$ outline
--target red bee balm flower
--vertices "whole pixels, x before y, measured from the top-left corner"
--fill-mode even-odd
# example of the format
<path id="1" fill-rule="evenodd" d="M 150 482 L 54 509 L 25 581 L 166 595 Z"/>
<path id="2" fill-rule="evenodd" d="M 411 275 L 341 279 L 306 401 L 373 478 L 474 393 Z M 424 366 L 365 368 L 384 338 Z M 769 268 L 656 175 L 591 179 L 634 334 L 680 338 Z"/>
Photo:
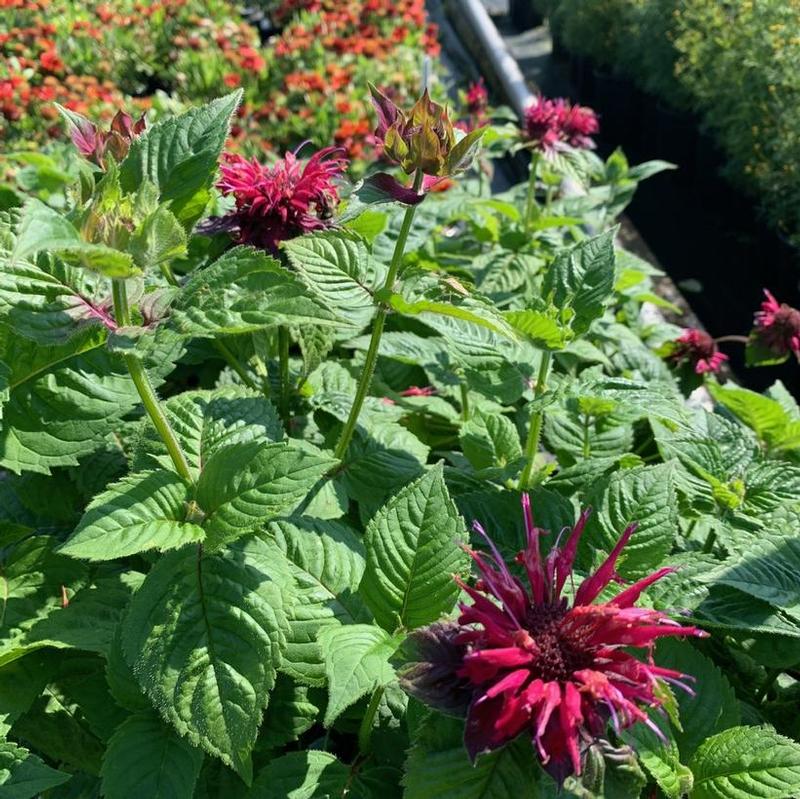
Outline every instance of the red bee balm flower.
<path id="1" fill-rule="evenodd" d="M 694 328 L 687 328 L 679 338 L 672 343 L 673 349 L 669 356 L 670 360 L 677 364 L 687 362 L 692 365 L 696 374 L 713 373 L 718 373 L 723 363 L 728 360 L 728 356 L 718 351 L 716 342 L 707 332 Z"/>
<path id="2" fill-rule="evenodd" d="M 752 338 L 759 344 L 779 357 L 785 357 L 792 353 L 800 359 L 800 311 L 784 303 L 779 303 L 771 293 L 765 289 L 766 300 L 762 302 L 760 311 L 755 314 L 755 328 L 752 333 Z"/>
<path id="3" fill-rule="evenodd" d="M 458 623 L 438 623 L 413 633 L 421 660 L 403 672 L 403 687 L 417 698 L 450 714 L 466 710 L 465 745 L 471 759 L 500 747 L 523 733 L 529 735 L 544 767 L 560 782 L 571 774 L 580 774 L 585 753 L 593 742 L 604 737 L 609 720 L 618 731 L 639 721 L 657 729 L 644 709 L 661 707 L 660 680 L 683 686 L 681 673 L 656 666 L 651 656 L 656 639 L 666 636 L 706 636 L 695 627 L 683 627 L 658 610 L 633 607 L 644 590 L 675 569 L 663 568 L 633 584 L 606 602 L 594 601 L 612 581 L 621 582 L 615 571 L 616 560 L 637 526 L 627 528 L 604 563 L 578 586 L 571 604 L 561 591 L 572 581 L 573 561 L 590 511 L 583 512 L 563 547 L 554 546 L 545 559 L 540 555 L 539 539 L 542 532 L 534 523 L 528 496 L 522 496 L 528 545 L 516 558 L 527 574 L 527 586 L 513 574 L 478 524 L 475 528 L 489 543 L 491 556 L 468 550 L 481 575 L 472 588 L 456 578 L 473 603 L 460 605 Z M 649 656 L 641 661 L 629 651 L 633 648 L 645 649 Z"/>
<path id="4" fill-rule="evenodd" d="M 233 195 L 237 207 L 227 215 L 211 224 L 212 229 L 234 231 L 238 241 L 276 253 L 279 243 L 307 232 L 328 227 L 333 209 L 338 201 L 338 191 L 334 181 L 344 173 L 348 165 L 343 148 L 327 147 L 313 154 L 305 163 L 297 159 L 297 151 L 288 153 L 271 167 L 235 154 L 227 154 L 221 169 L 221 178 L 217 185 L 224 195 Z"/>
<path id="5" fill-rule="evenodd" d="M 587 107 L 571 104 L 563 98 L 552 100 L 541 96 L 525 111 L 524 134 L 533 147 L 547 153 L 551 153 L 566 146 L 582 149 L 592 149 L 595 145 L 591 137 L 599 131 L 599 124 L 595 112 Z"/>

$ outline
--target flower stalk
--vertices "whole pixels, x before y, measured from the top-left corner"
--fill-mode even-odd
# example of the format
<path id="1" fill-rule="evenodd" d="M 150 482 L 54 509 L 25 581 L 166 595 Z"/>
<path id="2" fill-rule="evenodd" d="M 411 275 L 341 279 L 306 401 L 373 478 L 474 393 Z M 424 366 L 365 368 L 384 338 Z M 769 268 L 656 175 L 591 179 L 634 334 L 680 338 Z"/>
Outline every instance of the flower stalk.
<path id="1" fill-rule="evenodd" d="M 346 454 L 373 377 L 378 355 L 380 343 L 389 309 L 385 304 L 381 304 L 376 315 L 364 366 L 351 410 L 336 447 L 334 455 L 338 460 L 342 460 Z M 383 288 L 385 292 L 391 290 L 395 282 L 405 251 L 405 246 L 415 217 L 416 205 L 409 205 L 406 210 Z M 424 174 L 419 168 L 415 174 L 413 188 L 418 193 L 422 186 Z"/>
<path id="2" fill-rule="evenodd" d="M 126 354 L 122 356 L 145 409 L 156 430 L 166 447 L 177 473 L 185 480 L 191 481 L 192 477 L 188 463 L 175 434 L 170 425 L 144 367 L 141 361 L 134 355 Z M 129 326 L 131 322 L 126 286 L 123 279 L 113 279 L 112 284 L 112 292 L 116 322 L 121 327 Z"/>
<path id="3" fill-rule="evenodd" d="M 529 485 L 534 469 L 536 456 L 538 451 L 543 419 L 543 411 L 534 409 L 531 415 L 530 426 L 525 451 L 526 464 L 520 479 L 519 488 L 524 491 Z M 534 403 L 545 391 L 552 361 L 552 352 L 544 351 L 542 357 L 534 391 Z"/>
<path id="4" fill-rule="evenodd" d="M 539 151 L 534 151 L 531 155 L 526 200 L 524 222 L 524 232 L 529 235 L 533 220 L 533 212 L 535 205 L 535 195 L 536 181 L 540 156 Z"/>
<path id="5" fill-rule="evenodd" d="M 374 691 L 359 728 L 358 737 L 358 746 L 359 754 L 363 756 L 368 754 L 371 744 L 372 731 L 376 714 L 382 697 L 384 692 L 384 687 L 380 686 Z"/>
<path id="6" fill-rule="evenodd" d="M 289 413 L 291 387 L 290 383 L 289 364 L 289 354 L 290 340 L 288 328 L 284 325 L 280 325 L 278 329 L 279 380 L 280 388 L 279 415 L 288 434 L 290 423 Z"/>

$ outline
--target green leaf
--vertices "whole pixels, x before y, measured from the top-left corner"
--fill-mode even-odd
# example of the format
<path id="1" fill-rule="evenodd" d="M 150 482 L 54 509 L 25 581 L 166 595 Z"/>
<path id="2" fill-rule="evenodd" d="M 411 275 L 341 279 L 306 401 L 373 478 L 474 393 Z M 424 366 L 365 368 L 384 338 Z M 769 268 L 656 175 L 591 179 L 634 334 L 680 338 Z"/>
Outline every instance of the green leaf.
<path id="1" fill-rule="evenodd" d="M 153 713 L 143 713 L 128 717 L 110 739 L 101 770 L 103 795 L 117 799 L 141 799 L 146 796 L 161 799 L 192 799 L 195 786 L 203 760 L 203 751 L 194 748 L 184 739 L 179 737 Z"/>
<path id="2" fill-rule="evenodd" d="M 330 324 L 338 320 L 331 308 L 325 305 L 291 272 L 270 256 L 254 248 L 239 246 L 228 251 L 207 267 L 192 274 L 173 304 L 170 321 L 171 326 L 183 335 L 205 337 L 251 332 L 282 324 Z"/>
<path id="3" fill-rule="evenodd" d="M 287 241 L 282 245 L 290 262 L 308 288 L 321 304 L 332 311 L 350 326 L 361 328 L 370 322 L 376 307 L 373 294 L 378 284 L 378 273 L 363 240 L 355 234 L 342 231 L 324 231 L 303 236 Z"/>
<path id="4" fill-rule="evenodd" d="M 95 271 L 108 278 L 126 278 L 141 274 L 140 270 L 136 267 L 131 256 L 107 246 L 83 241 L 78 230 L 65 218 L 39 200 L 31 199 L 24 206 L 17 233 L 16 243 L 10 257 L 12 264 L 38 252 L 46 251 L 55 254 L 72 263 Z"/>
<path id="5" fill-rule="evenodd" d="M 514 331 L 506 322 L 503 317 L 497 314 L 491 304 L 476 297 L 459 297 L 459 302 L 453 302 L 441 289 L 435 293 L 442 299 L 419 299 L 407 300 L 400 294 L 390 293 L 384 298 L 390 307 L 399 313 L 410 316 L 421 316 L 423 321 L 427 321 L 429 315 L 443 316 L 465 321 L 487 329 L 511 339 L 515 338 Z"/>
<path id="6" fill-rule="evenodd" d="M 567 337 L 556 319 L 542 311 L 529 309 L 518 311 L 509 311 L 504 314 L 505 318 L 516 330 L 527 338 L 532 345 L 540 349 L 555 351 L 563 349 L 567 344 Z"/>
<path id="7" fill-rule="evenodd" d="M 310 448 L 284 442 L 265 444 L 255 441 L 231 445 L 216 452 L 205 466 L 197 485 L 197 501 L 206 516 L 203 526 L 206 531 L 208 547 L 214 549 L 260 526 L 265 522 L 283 515 L 289 515 L 319 480 L 337 464 L 336 460 L 320 452 L 316 453 Z"/>
<path id="8" fill-rule="evenodd" d="M 543 286 L 543 295 L 558 308 L 571 307 L 574 313 L 571 323 L 573 331 L 579 335 L 586 332 L 593 321 L 603 315 L 607 301 L 613 296 L 615 273 L 615 257 L 614 240 L 617 229 L 613 229 L 581 242 L 566 251 L 559 253 L 545 274 Z"/>
<path id="9" fill-rule="evenodd" d="M 800 744 L 764 727 L 734 727 L 706 740 L 697 751 L 690 764 L 695 776 L 695 787 L 691 795 L 693 799 L 789 799 L 800 791 Z"/>
<path id="10" fill-rule="evenodd" d="M 59 549 L 62 554 L 94 561 L 111 560 L 155 549 L 161 552 L 177 548 L 189 543 L 198 543 L 204 539 L 204 531 L 199 525 L 187 520 L 190 498 L 190 485 L 173 471 L 158 470 L 127 475 L 91 502 L 73 534 Z"/>
<path id="11" fill-rule="evenodd" d="M 741 555 L 722 565 L 713 574 L 714 582 L 732 587 L 779 607 L 793 608 L 800 620 L 800 539 L 794 534 L 783 535 L 767 530 L 760 533 L 747 543 L 746 549 Z"/>
<path id="12" fill-rule="evenodd" d="M 709 390 L 716 401 L 723 405 L 754 431 L 767 448 L 777 453 L 788 452 L 800 448 L 800 421 L 792 417 L 782 405 L 776 400 L 739 387 L 722 387 L 715 383 L 709 383 Z"/>
<path id="13" fill-rule="evenodd" d="M 654 719 L 651 713 L 651 720 L 658 725 L 668 740 L 664 741 L 642 722 L 637 723 L 622 732 L 622 739 L 635 749 L 641 763 L 652 776 L 668 799 L 681 799 L 691 792 L 693 781 L 692 771 L 681 763 L 677 744 L 666 732 L 667 723 L 660 719 Z"/>
<path id="14" fill-rule="evenodd" d="M 219 158 L 229 131 L 230 121 L 241 100 L 242 92 L 238 90 L 203 106 L 191 109 L 177 117 L 160 120 L 146 130 L 132 142 L 128 155 L 120 165 L 119 173 L 122 190 L 134 193 L 146 179 L 157 187 L 161 202 L 170 201 L 170 210 L 187 229 L 200 217 L 209 199 L 208 191 L 214 182 Z"/>
<path id="15" fill-rule="evenodd" d="M 532 753 L 530 739 L 524 736 L 492 753 L 480 756 L 473 767 L 463 746 L 463 720 L 450 718 L 439 714 L 430 714 L 419 727 L 408 756 L 403 780 L 405 787 L 404 799 L 509 799 L 537 799 L 540 795 L 538 786 L 539 774 L 535 757 Z"/>
<path id="16" fill-rule="evenodd" d="M 779 609 L 775 609 L 772 605 L 749 594 L 726 585 L 713 585 L 708 595 L 696 608 L 693 615 L 705 627 L 736 631 L 746 631 L 787 636 L 793 638 L 800 638 L 800 619 Z"/>
<path id="17" fill-rule="evenodd" d="M 22 747 L 8 741 L 1 741 L 0 746 L 0 799 L 32 799 L 38 797 L 41 793 L 64 783 L 70 779 L 71 775 L 51 768 L 43 763 L 41 759 Z"/>
<path id="18" fill-rule="evenodd" d="M 18 263 L 13 265 L 8 263 L 0 271 L 0 314 L 15 332 L 42 344 L 57 344 L 65 341 L 78 332 L 79 328 L 91 324 L 100 325 L 109 324 L 110 318 L 107 310 L 81 294 L 67 275 L 68 267 L 50 272 L 32 264 Z"/>
<path id="19" fill-rule="evenodd" d="M 55 251 L 74 245 L 81 241 L 79 233 L 69 220 L 39 200 L 31 197 L 24 205 L 16 231 L 16 240 L 9 259 L 12 264 L 44 250 Z"/>
<path id="20" fill-rule="evenodd" d="M 590 520 L 586 543 L 603 552 L 609 552 L 627 527 L 636 522 L 637 527 L 624 551 L 618 570 L 623 577 L 635 578 L 647 575 L 661 564 L 671 549 L 678 530 L 678 511 L 672 464 L 667 463 L 653 466 L 621 470 L 614 473 L 590 494 L 588 503 L 597 510 Z"/>
<path id="21" fill-rule="evenodd" d="M 364 547 L 360 537 L 353 529 L 340 522 L 301 518 L 274 521 L 266 526 L 267 542 L 276 547 L 287 562 L 295 584 L 296 601 L 287 610 L 289 629 L 281 670 L 302 682 L 314 685 L 324 685 L 325 677 L 323 653 L 316 639 L 322 627 L 371 621 L 371 616 L 357 593 L 365 567 Z"/>
<path id="22" fill-rule="evenodd" d="M 234 444 L 255 441 L 281 441 L 284 436 L 282 424 L 273 405 L 262 395 L 239 386 L 225 386 L 209 391 L 190 391 L 167 399 L 162 406 L 187 458 L 193 478 L 199 477 L 203 467 L 216 452 Z M 139 437 L 133 459 L 133 468 L 137 470 L 151 470 L 159 467 L 171 471 L 173 465 L 165 445 L 152 424 L 147 422 Z"/>
<path id="23" fill-rule="evenodd" d="M 336 756 L 326 752 L 314 750 L 299 752 L 291 752 L 274 759 L 259 773 L 248 795 L 248 799 L 322 799 L 326 797 L 340 797 L 345 792 L 350 774 L 350 769 L 339 761 Z"/>
<path id="24" fill-rule="evenodd" d="M 103 437 L 120 429 L 120 418 L 139 405 L 140 399 L 124 364 L 113 355 L 99 348 L 105 341 L 104 331 L 88 328 L 65 344 L 44 347 L 0 328 L 0 356 L 11 369 L 9 384 L 10 396 L 4 408 L 3 424 L 0 428 L 0 466 L 16 472 L 31 471 L 49 474 L 52 467 L 77 465 L 79 458 L 101 448 Z M 178 352 L 172 344 L 166 344 L 155 353 L 160 361 L 150 372 L 152 382 L 158 386 L 161 375 L 170 369 Z"/>
<path id="25" fill-rule="evenodd" d="M 16 545 L 6 557 L 0 577 L 0 665 L 18 658 L 27 651 L 27 633 L 39 621 L 46 618 L 62 606 L 64 596 L 70 597 L 85 584 L 87 574 L 85 565 L 53 552 L 55 540 L 48 536 L 34 536 L 26 539 Z"/>
<path id="26" fill-rule="evenodd" d="M 740 723 L 740 708 L 735 692 L 724 675 L 711 659 L 703 655 L 689 642 L 665 639 L 659 642 L 656 652 L 657 665 L 679 671 L 691 677 L 692 694 L 677 687 L 674 692 L 677 699 L 682 730 L 674 730 L 674 735 L 683 760 L 688 761 L 703 741 L 710 736 Z"/>
<path id="27" fill-rule="evenodd" d="M 503 467 L 522 457 L 522 450 L 516 426 L 503 414 L 483 412 L 480 408 L 476 410 L 462 427 L 459 433 L 459 438 L 464 454 L 475 469 L 479 470 L 494 467 Z"/>
<path id="28" fill-rule="evenodd" d="M 130 571 L 96 578 L 91 584 L 78 591 L 66 607 L 60 607 L 32 626 L 25 639 L 25 646 L 28 651 L 45 646 L 49 647 L 77 649 L 109 656 L 116 631 L 132 597 L 145 577 L 140 572 Z"/>
<path id="29" fill-rule="evenodd" d="M 132 601 L 124 625 L 122 642 L 125 655 L 149 698 L 170 723 L 195 746 L 200 746 L 233 768 L 249 783 L 252 772 L 250 754 L 276 675 L 288 625 L 283 608 L 287 576 L 276 571 L 273 553 L 260 538 L 243 539 L 216 555 L 204 555 L 195 546 L 167 554 L 156 563 Z"/>
<path id="30" fill-rule="evenodd" d="M 326 626 L 319 632 L 318 641 L 325 658 L 325 668 L 329 689 L 329 697 L 324 722 L 328 728 L 345 709 L 376 689 L 386 685 L 395 679 L 395 672 L 389 661 L 399 645 L 400 641 L 375 625 L 363 624 L 353 624 L 342 626 Z"/>
<path id="31" fill-rule="evenodd" d="M 389 631 L 401 626 L 412 629 L 434 621 L 451 610 L 461 592 L 452 575 L 468 573 L 470 560 L 459 544 L 468 540 L 468 535 L 463 521 L 447 491 L 441 466 L 437 466 L 394 496 L 368 524 L 365 536 L 367 556 L 365 573 L 359 590 L 380 624 Z"/>
<path id="32" fill-rule="evenodd" d="M 128 244 L 128 249 L 137 265 L 143 269 L 153 268 L 186 254 L 188 242 L 186 232 L 176 217 L 165 206 L 161 206 L 148 215 L 133 234 Z"/>
<path id="33" fill-rule="evenodd" d="M 310 695 L 314 689 L 297 683 L 285 675 L 279 675 L 269 703 L 259 735 L 258 746 L 276 749 L 295 741 L 305 732 L 312 728 L 317 721 L 320 710 L 311 700 Z M 314 699 L 318 702 L 317 695 L 313 694 Z"/>

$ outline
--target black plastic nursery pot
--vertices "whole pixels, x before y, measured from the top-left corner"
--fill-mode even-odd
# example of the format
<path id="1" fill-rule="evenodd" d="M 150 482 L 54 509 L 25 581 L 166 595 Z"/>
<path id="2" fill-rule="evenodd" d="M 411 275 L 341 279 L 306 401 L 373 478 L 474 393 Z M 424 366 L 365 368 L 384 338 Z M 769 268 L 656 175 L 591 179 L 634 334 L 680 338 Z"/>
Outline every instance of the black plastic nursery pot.
<path id="1" fill-rule="evenodd" d="M 594 68 L 592 72 L 594 103 L 600 117 L 601 133 L 601 151 L 610 152 L 623 140 L 627 141 L 629 155 L 639 152 L 641 142 L 637 134 L 641 132 L 640 120 L 641 108 L 641 93 L 626 79 L 606 70 Z"/>
<path id="2" fill-rule="evenodd" d="M 536 11 L 532 0 L 509 0 L 509 15 L 514 25 L 520 30 L 527 30 L 538 26 L 543 23 L 543 16 Z"/>

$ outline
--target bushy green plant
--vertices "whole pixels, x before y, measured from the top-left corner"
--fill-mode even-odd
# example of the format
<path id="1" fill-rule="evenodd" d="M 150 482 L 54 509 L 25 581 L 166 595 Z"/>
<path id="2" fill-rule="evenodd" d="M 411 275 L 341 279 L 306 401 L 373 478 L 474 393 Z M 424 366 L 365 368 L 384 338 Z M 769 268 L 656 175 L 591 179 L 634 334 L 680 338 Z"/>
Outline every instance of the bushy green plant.
<path id="1" fill-rule="evenodd" d="M 800 5 L 794 0 L 782 1 L 714 3 L 701 1 L 682 4 L 676 16 L 675 47 L 680 55 L 676 63 L 676 76 L 692 98 L 694 106 L 718 137 L 730 159 L 726 172 L 733 180 L 755 195 L 780 229 L 796 236 L 800 222 L 800 189 L 797 178 L 797 165 L 800 152 L 800 113 L 797 102 L 800 95 Z"/>
<path id="2" fill-rule="evenodd" d="M 654 268 L 615 246 L 615 222 L 641 180 L 665 167 L 660 162 L 631 167 L 619 151 L 605 161 L 568 143 L 575 110 L 554 102 L 547 120 L 562 135 L 518 142 L 536 152 L 530 180 L 493 197 L 465 171 L 481 131 L 459 139 L 445 113 L 423 97 L 411 117 L 378 92 L 379 134 L 413 178 L 412 188 L 381 172 L 338 199 L 344 165 L 336 148 L 271 168 L 235 156 L 224 159 L 220 189 L 236 198 L 235 207 L 217 202 L 219 162 L 240 97 L 238 92 L 136 131 L 119 119 L 124 139 L 73 112 L 65 113 L 83 161 L 65 207 L 57 210 L 36 199 L 0 217 L 0 760 L 0 794 L 15 798 L 273 799 L 472 799 L 500 797 L 570 797 L 791 797 L 800 789 L 797 699 L 800 629 L 797 580 L 800 525 L 800 408 L 779 383 L 764 396 L 715 381 L 722 357 L 710 337 L 642 315 L 643 303 L 670 305 L 653 292 Z M 800 353 L 800 312 L 770 300 L 759 319 L 761 344 Z M 707 409 L 687 404 L 680 372 L 687 365 L 717 403 Z M 658 351 L 667 340 L 680 346 L 664 360 Z"/>

